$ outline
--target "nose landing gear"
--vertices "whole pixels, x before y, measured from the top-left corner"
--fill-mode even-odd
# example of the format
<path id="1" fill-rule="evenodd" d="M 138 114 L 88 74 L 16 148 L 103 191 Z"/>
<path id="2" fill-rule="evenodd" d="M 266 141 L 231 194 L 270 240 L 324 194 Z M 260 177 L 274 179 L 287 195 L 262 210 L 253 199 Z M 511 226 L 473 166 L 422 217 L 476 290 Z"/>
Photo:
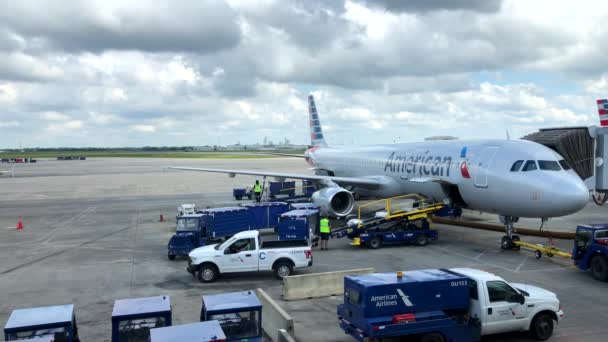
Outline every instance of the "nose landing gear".
<path id="1" fill-rule="evenodd" d="M 501 222 L 505 225 L 506 235 L 502 237 L 501 242 L 501 249 L 506 250 L 519 250 L 521 246 L 514 244 L 514 241 L 520 241 L 519 236 L 514 234 L 514 223 L 518 222 L 519 218 L 511 216 L 501 216 L 500 218 Z"/>

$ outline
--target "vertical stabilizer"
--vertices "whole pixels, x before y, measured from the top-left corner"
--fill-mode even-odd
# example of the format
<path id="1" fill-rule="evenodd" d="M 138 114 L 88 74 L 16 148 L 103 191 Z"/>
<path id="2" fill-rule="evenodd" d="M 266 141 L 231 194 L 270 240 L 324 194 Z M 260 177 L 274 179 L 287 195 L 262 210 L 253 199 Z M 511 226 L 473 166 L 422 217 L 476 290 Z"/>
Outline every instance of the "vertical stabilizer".
<path id="1" fill-rule="evenodd" d="M 323 135 L 321 126 L 313 95 L 312 94 L 308 96 L 309 114 L 310 121 L 311 139 L 311 145 L 314 146 L 323 146 L 323 147 L 327 146 Z"/>

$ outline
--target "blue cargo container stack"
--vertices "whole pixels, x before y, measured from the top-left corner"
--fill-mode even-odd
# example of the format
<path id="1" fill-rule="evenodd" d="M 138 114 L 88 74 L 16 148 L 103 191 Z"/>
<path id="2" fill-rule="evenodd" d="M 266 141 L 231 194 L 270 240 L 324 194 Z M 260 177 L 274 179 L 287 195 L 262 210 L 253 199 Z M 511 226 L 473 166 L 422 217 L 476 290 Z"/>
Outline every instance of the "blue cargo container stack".
<path id="1" fill-rule="evenodd" d="M 249 203 L 241 204 L 241 206 L 249 209 L 253 216 L 253 224 L 252 229 L 273 228 L 277 228 L 279 223 L 279 219 L 280 215 L 288 211 L 289 211 L 289 205 L 284 202 L 262 202 L 260 203 Z"/>
<path id="2" fill-rule="evenodd" d="M 281 215 L 278 230 L 278 240 L 300 240 L 309 239 L 311 232 L 313 232 L 317 229 L 319 220 L 319 210 L 303 209 L 298 209 L 287 212 Z"/>

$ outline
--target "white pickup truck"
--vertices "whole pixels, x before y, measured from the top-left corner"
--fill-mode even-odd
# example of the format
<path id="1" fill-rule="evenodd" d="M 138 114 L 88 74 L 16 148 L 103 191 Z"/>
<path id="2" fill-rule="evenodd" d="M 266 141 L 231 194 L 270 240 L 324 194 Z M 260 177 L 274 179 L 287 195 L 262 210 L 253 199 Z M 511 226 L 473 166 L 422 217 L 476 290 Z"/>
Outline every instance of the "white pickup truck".
<path id="1" fill-rule="evenodd" d="M 515 283 L 510 284 L 500 277 L 484 271 L 467 268 L 456 268 L 449 271 L 469 278 L 468 284 L 470 295 L 470 302 L 469 313 L 471 317 L 477 317 L 481 323 L 481 336 L 506 332 L 523 331 L 529 331 L 536 340 L 546 340 L 553 334 L 554 322 L 559 322 L 564 316 L 559 300 L 554 293 L 535 286 Z"/>
<path id="2" fill-rule="evenodd" d="M 258 230 L 239 232 L 221 244 L 211 245 L 196 248 L 190 252 L 187 271 L 198 278 L 201 282 L 209 283 L 214 281 L 223 273 L 246 272 L 273 271 L 278 279 L 291 275 L 295 269 L 303 268 L 312 266 L 313 260 L 311 248 L 306 240 L 266 241 L 260 241 Z"/>

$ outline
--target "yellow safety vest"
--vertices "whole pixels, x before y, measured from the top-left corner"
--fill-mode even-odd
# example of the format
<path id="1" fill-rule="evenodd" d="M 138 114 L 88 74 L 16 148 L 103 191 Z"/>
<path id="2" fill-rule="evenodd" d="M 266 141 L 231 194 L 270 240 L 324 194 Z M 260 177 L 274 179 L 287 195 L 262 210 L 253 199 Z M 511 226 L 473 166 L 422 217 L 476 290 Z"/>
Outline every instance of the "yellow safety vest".
<path id="1" fill-rule="evenodd" d="M 326 218 L 324 218 L 320 220 L 320 227 L 319 229 L 320 233 L 330 233 L 330 229 L 329 220 Z"/>
<path id="2" fill-rule="evenodd" d="M 258 193 L 262 191 L 262 186 L 259 184 L 255 184 L 254 187 L 254 192 Z"/>

